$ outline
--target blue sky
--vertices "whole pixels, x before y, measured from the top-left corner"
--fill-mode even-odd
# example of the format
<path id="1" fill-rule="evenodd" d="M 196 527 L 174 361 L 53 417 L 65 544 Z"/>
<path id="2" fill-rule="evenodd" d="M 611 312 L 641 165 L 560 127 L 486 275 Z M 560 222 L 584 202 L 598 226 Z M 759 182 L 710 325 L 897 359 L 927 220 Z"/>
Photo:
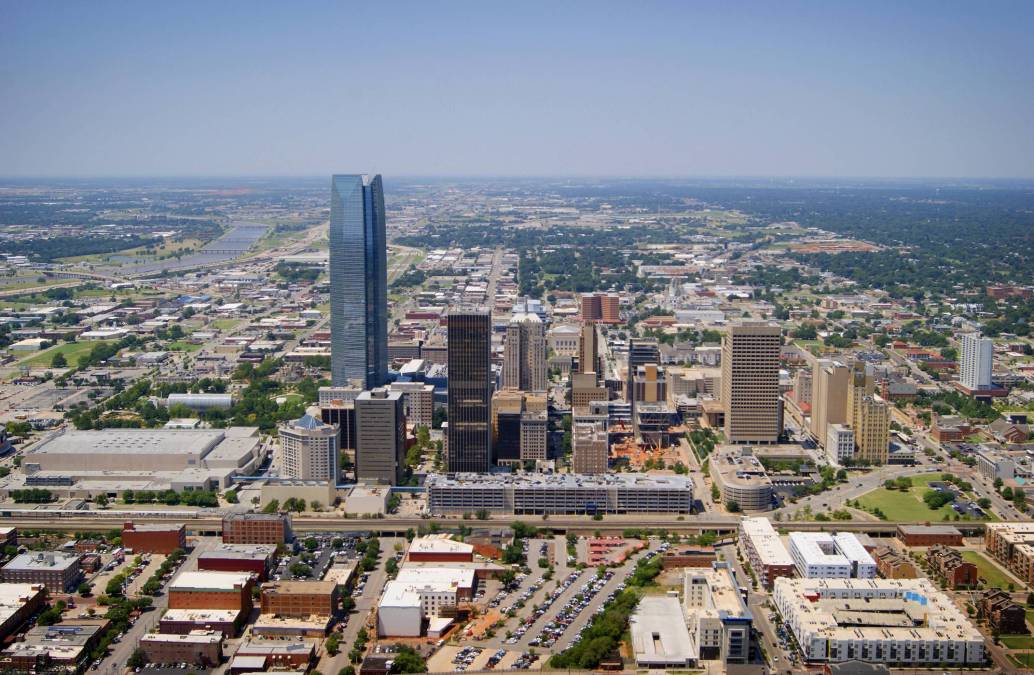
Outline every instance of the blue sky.
<path id="1" fill-rule="evenodd" d="M 0 176 L 309 175 L 364 171 L 398 175 L 883 176 L 1034 177 L 1034 3 L 1028 2 L 404 2 L 8 2 L 0 6 Z"/>

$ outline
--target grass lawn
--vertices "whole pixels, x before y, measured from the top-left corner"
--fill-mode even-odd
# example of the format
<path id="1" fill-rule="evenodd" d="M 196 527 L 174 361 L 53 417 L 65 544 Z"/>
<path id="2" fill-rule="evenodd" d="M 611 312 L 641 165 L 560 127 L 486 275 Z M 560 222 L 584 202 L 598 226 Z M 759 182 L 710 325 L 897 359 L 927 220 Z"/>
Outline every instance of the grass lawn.
<path id="1" fill-rule="evenodd" d="M 1017 654 L 1009 654 L 1009 659 L 1018 667 L 1027 669 L 1034 667 L 1034 653 L 1019 653 Z"/>
<path id="2" fill-rule="evenodd" d="M 913 484 L 909 491 L 891 490 L 880 488 L 867 493 L 857 500 L 868 509 L 879 507 L 890 521 L 943 521 L 945 516 L 954 516 L 955 512 L 949 503 L 935 510 L 931 510 L 922 500 L 923 495 L 928 488 L 928 482 L 941 480 L 942 473 L 936 472 L 910 476 Z M 997 520 L 991 514 L 983 520 Z"/>
<path id="3" fill-rule="evenodd" d="M 1034 636 L 1026 635 L 1003 635 L 1000 638 L 1002 644 L 1008 648 L 1013 649 L 1034 649 Z"/>
<path id="4" fill-rule="evenodd" d="M 964 559 L 976 565 L 978 569 L 978 577 L 985 580 L 988 587 L 1003 589 L 1007 589 L 1010 583 L 1015 584 L 1008 576 L 993 563 L 981 554 L 975 551 L 965 550 L 961 552 Z"/>
<path id="5" fill-rule="evenodd" d="M 209 324 L 213 327 L 220 330 L 229 330 L 234 328 L 242 321 L 239 319 L 215 319 Z"/>
<path id="6" fill-rule="evenodd" d="M 1031 625 L 1034 625 L 1034 609 L 1025 609 L 1026 622 Z"/>
<path id="7" fill-rule="evenodd" d="M 21 361 L 16 365 L 34 367 L 49 367 L 54 356 L 58 353 L 63 353 L 69 367 L 77 367 L 79 357 L 89 353 L 95 345 L 111 343 L 106 341 L 89 341 L 85 342 L 62 343 L 49 348 Z"/>

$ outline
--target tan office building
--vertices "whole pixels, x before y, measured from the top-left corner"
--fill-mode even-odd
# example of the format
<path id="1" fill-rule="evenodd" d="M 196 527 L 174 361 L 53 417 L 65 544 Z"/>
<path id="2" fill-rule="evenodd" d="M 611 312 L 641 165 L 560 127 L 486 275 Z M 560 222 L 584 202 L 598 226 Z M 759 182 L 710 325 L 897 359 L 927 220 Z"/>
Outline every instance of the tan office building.
<path id="1" fill-rule="evenodd" d="M 847 403 L 850 371 L 846 366 L 830 360 L 820 359 L 815 364 L 812 376 L 812 399 L 811 430 L 818 443 L 825 447 L 829 426 L 835 424 L 846 424 L 850 422 Z"/>
<path id="2" fill-rule="evenodd" d="M 725 411 L 725 436 L 729 443 L 776 443 L 781 432 L 781 405 L 779 387 L 779 361 L 781 345 L 781 331 L 778 325 L 758 323 L 733 324 L 723 337 L 721 398 Z"/>

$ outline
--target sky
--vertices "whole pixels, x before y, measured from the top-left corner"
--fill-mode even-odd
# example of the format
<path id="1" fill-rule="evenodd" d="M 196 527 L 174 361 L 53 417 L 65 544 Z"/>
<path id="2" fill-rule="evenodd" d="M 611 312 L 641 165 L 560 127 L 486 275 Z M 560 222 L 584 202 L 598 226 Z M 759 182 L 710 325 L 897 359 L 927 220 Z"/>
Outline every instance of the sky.
<path id="1" fill-rule="evenodd" d="M 1034 2 L 873 1 L 659 2 L 499 1 L 236 2 L 49 1 L 0 3 L 0 176 L 306 176 L 359 172 L 415 176 L 625 176 L 1034 177 Z"/>

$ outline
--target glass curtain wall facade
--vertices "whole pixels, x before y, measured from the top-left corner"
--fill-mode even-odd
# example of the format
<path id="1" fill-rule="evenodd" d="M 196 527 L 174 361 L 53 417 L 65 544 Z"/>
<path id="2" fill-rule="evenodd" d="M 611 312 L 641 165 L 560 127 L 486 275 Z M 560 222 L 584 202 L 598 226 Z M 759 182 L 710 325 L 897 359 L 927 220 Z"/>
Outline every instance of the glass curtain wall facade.
<path id="1" fill-rule="evenodd" d="M 351 175 L 334 175 L 332 179 L 332 192 L 330 226 L 331 342 L 332 383 L 336 386 L 354 385 L 369 389 L 386 384 L 388 376 L 387 341 L 387 264 L 384 201 L 381 176 Z"/>

